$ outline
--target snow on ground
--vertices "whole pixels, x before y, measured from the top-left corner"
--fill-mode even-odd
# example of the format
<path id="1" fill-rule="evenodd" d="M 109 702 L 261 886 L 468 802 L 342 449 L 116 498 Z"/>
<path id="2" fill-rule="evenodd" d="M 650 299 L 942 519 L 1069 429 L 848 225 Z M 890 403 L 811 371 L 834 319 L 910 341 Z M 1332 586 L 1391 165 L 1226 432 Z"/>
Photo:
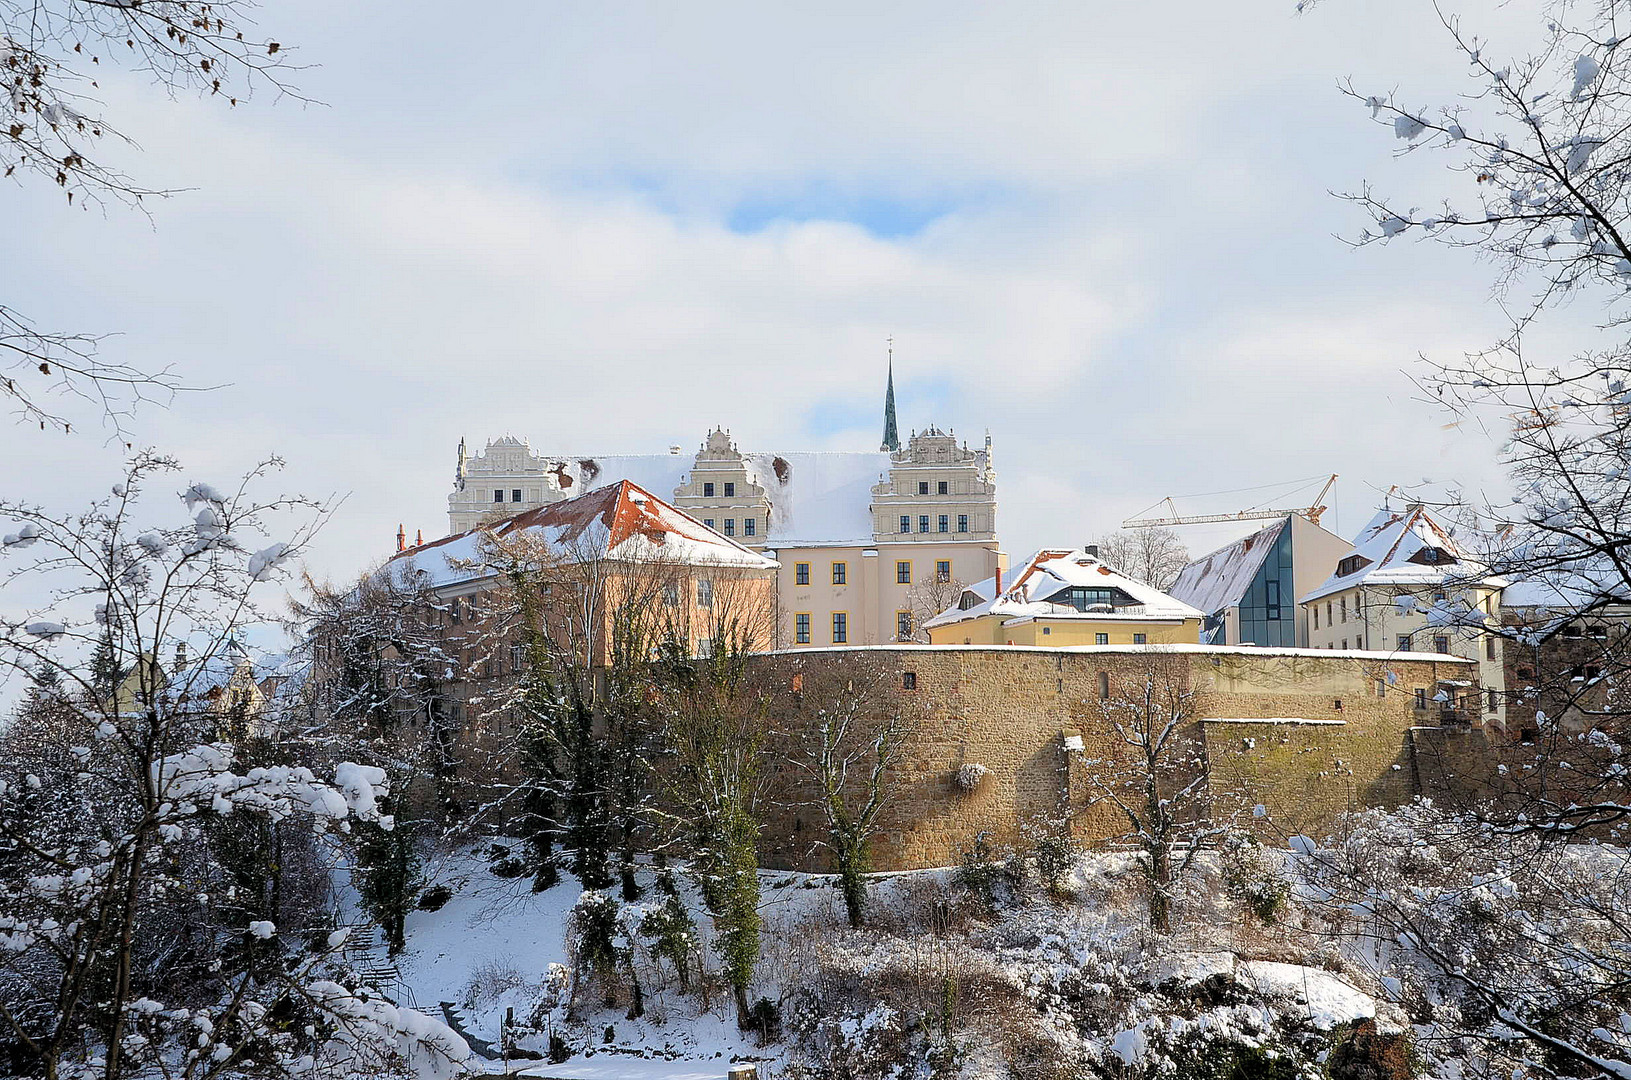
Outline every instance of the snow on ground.
<path id="1" fill-rule="evenodd" d="M 1263 961 L 1245 961 L 1236 967 L 1236 978 L 1267 996 L 1289 998 L 1306 1005 L 1308 1019 L 1314 1027 L 1324 1030 L 1363 1018 L 1375 1018 L 1376 1001 L 1335 975 L 1321 969 L 1292 964 Z"/>

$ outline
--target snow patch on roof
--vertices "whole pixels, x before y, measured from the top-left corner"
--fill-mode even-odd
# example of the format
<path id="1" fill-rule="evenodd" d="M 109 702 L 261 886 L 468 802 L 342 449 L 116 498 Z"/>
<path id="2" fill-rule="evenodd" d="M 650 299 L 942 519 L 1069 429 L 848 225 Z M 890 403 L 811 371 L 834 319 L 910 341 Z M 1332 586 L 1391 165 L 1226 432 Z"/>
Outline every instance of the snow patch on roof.
<path id="1" fill-rule="evenodd" d="M 582 495 L 517 514 L 497 523 L 436 540 L 395 556 L 386 566 L 397 573 L 420 572 L 431 587 L 487 576 L 485 571 L 475 564 L 481 553 L 481 536 L 488 533 L 499 538 L 525 533 L 542 538 L 552 550 L 571 558 L 600 558 L 629 562 L 670 562 L 682 564 L 771 570 L 780 564 L 729 539 L 627 479 Z"/>
<path id="2" fill-rule="evenodd" d="M 1417 505 L 1403 511 L 1381 510 L 1357 536 L 1348 557 L 1358 556 L 1368 561 L 1359 569 L 1344 576 L 1334 572 L 1322 585 L 1300 598 L 1298 602 L 1306 602 L 1361 585 L 1431 585 L 1459 581 L 1481 580 L 1496 587 L 1506 584 L 1500 578 L 1487 578 L 1487 567 L 1472 559 L 1455 537 L 1454 532 L 1434 519 L 1424 507 Z M 1429 547 L 1447 553 L 1455 561 L 1430 563 L 1411 561 Z"/>
<path id="3" fill-rule="evenodd" d="M 1203 612 L 1122 573 L 1080 547 L 1076 549 L 1043 549 L 1028 559 L 1012 577 L 1001 594 L 965 610 L 954 606 L 924 623 L 931 628 L 990 615 L 1002 616 L 1007 623 L 1042 617 L 1059 618 L 1133 618 L 1147 620 L 1202 618 Z M 1069 604 L 1048 599 L 1073 586 L 1115 588 L 1128 595 L 1141 611 L 1084 613 Z"/>
<path id="4" fill-rule="evenodd" d="M 1281 519 L 1252 534 L 1197 559 L 1185 566 L 1169 591 L 1171 596 L 1210 615 L 1239 603 L 1290 520 Z"/>

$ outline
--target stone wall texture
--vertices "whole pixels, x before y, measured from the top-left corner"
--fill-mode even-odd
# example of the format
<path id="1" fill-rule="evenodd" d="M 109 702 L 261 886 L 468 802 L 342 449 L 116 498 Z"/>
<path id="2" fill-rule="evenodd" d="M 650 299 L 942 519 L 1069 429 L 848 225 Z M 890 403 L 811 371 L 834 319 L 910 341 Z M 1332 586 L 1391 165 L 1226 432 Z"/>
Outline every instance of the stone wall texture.
<path id="1" fill-rule="evenodd" d="M 801 664 L 865 650 L 895 666 L 920 706 L 922 728 L 892 776 L 892 794 L 873 848 L 873 869 L 890 870 L 947 865 L 983 830 L 997 843 L 1016 843 L 1026 822 L 1068 819 L 1075 837 L 1087 843 L 1111 841 L 1126 831 L 1126 819 L 1114 806 L 1094 799 L 1082 775 L 1086 762 L 1119 760 L 1129 752 L 1102 715 L 1100 695 L 1120 696 L 1151 673 L 1193 691 L 1191 713 L 1181 734 L 1190 746 L 1203 748 L 1208 768 L 1207 793 L 1213 817 L 1234 816 L 1282 832 L 1317 833 L 1349 808 L 1396 805 L 1421 790 L 1413 754 L 1412 729 L 1437 726 L 1440 714 L 1431 703 L 1437 681 L 1474 679 L 1476 664 L 1439 657 L 1414 661 L 1397 655 L 1196 646 L 1049 648 L 902 645 L 863 650 L 800 651 Z M 821 815 L 806 800 L 772 799 L 761 851 L 766 866 L 820 869 Z M 954 774 L 967 763 L 985 766 L 985 777 L 972 792 L 958 787 Z M 1419 710 L 1419 689 L 1430 706 Z"/>

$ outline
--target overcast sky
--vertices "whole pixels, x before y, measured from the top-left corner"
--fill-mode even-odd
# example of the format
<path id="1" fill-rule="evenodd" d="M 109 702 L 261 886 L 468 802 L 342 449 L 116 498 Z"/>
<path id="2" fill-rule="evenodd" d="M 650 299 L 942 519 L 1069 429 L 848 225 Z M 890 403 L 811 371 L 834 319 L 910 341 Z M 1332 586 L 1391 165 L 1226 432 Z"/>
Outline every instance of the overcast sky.
<path id="1" fill-rule="evenodd" d="M 7 190 L 0 299 L 52 328 L 112 333 L 105 355 L 222 387 L 137 416 L 136 441 L 179 454 L 195 477 L 220 482 L 269 452 L 289 460 L 284 487 L 350 496 L 311 553 L 319 575 L 348 575 L 391 551 L 398 523 L 441 536 L 457 443 L 515 433 L 545 452 L 600 453 L 692 449 L 718 423 L 750 450 L 875 449 L 881 432 L 885 339 L 893 334 L 902 428 L 935 424 L 996 443 L 1000 538 L 1016 558 L 1035 545 L 1080 543 L 1169 494 L 1210 493 L 1340 472 L 1336 527 L 1351 536 L 1390 484 L 1492 482 L 1494 446 L 1423 402 L 1406 376 L 1420 352 L 1444 358 L 1487 343 L 1498 328 L 1486 265 L 1416 242 L 1352 251 L 1340 241 L 1368 223 L 1331 193 L 1371 180 L 1387 191 L 1434 194 L 1448 185 L 1440 163 L 1394 160 L 1395 140 L 1336 90 L 1339 77 L 1422 104 L 1466 87 L 1445 33 L 1422 1 L 1334 0 L 1300 17 L 1291 1 L 1033 4 L 599 5 L 266 0 L 260 23 L 295 52 L 301 90 L 323 103 L 172 101 L 137 77 L 104 79 L 106 108 L 142 146 L 118 160 L 144 184 L 189 189 L 139 215 L 116 207 L 82 212 L 42 185 Z M 93 432 L 64 435 L 0 426 L 5 494 L 67 507 L 107 490 L 122 452 Z M 1523 4 L 1467 15 L 1489 30 L 1536 25 Z M 1233 509 L 1261 495 L 1187 500 L 1190 512 Z M 1197 553 L 1228 537 L 1198 529 L 1184 536 Z"/>

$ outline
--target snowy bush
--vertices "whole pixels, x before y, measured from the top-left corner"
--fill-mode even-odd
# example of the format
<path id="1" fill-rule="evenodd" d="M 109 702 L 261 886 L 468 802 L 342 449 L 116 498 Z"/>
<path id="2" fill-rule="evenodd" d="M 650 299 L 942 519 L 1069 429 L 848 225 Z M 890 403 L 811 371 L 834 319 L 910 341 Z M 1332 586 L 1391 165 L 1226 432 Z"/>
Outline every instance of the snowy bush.
<path id="1" fill-rule="evenodd" d="M 1273 925 L 1282 921 L 1288 910 L 1292 892 L 1282 854 L 1266 847 L 1249 833 L 1233 833 L 1223 843 L 1220 866 L 1221 878 L 1227 893 L 1242 904 L 1262 925 Z"/>
<path id="2" fill-rule="evenodd" d="M 963 793 L 972 793 L 980 786 L 990 771 L 985 765 L 977 763 L 965 763 L 957 768 L 953 775 L 954 786 Z"/>
<path id="3" fill-rule="evenodd" d="M 478 1012 L 490 1007 L 505 994 L 526 984 L 526 977 L 513 965 L 502 959 L 489 959 L 478 965 L 473 971 L 463 998 L 464 1007 L 473 1012 Z"/>

